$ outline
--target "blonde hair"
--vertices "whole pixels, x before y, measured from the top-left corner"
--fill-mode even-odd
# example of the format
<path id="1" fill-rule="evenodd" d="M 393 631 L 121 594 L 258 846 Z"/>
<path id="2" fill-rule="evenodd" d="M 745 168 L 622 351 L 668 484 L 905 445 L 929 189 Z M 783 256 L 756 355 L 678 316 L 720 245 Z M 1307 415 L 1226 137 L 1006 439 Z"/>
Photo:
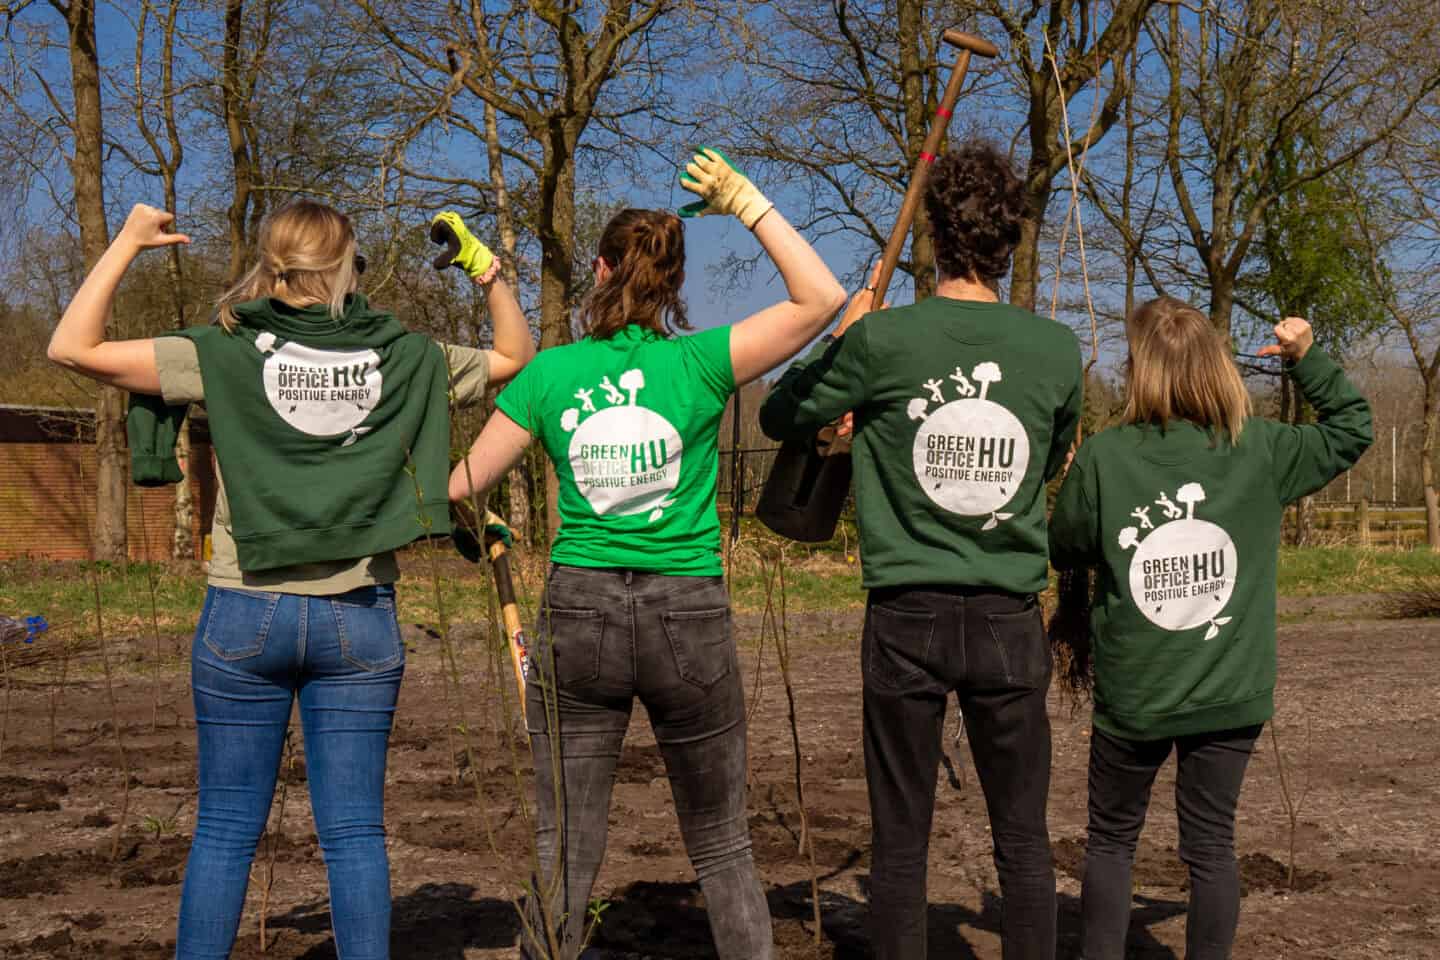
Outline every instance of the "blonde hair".
<path id="1" fill-rule="evenodd" d="M 1226 433 L 1231 444 L 1237 443 L 1251 407 L 1250 398 L 1225 338 L 1216 330 L 1202 312 L 1174 298 L 1161 296 L 1136 308 L 1125 321 L 1130 354 L 1126 403 L 1122 418 L 1128 423 L 1167 423 L 1172 419 L 1185 419 L 1205 428 Z"/>
<path id="2" fill-rule="evenodd" d="M 217 302 L 219 323 L 227 330 L 233 330 L 237 322 L 233 309 L 239 303 L 270 296 L 297 308 L 327 303 L 331 317 L 343 316 L 346 296 L 355 290 L 357 283 L 355 234 L 349 218 L 329 206 L 308 200 L 297 200 L 271 213 L 261 224 L 257 247 L 257 261 Z"/>

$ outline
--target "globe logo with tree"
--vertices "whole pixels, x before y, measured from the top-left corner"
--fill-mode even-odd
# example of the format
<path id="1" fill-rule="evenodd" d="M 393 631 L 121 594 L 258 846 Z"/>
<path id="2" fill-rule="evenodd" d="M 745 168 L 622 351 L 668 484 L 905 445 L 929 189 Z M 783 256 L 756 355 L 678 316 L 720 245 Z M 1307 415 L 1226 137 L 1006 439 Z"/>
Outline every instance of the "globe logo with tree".
<path id="1" fill-rule="evenodd" d="M 1132 600 L 1143 615 L 1151 622 L 1167 631 L 1184 631 L 1208 624 L 1205 640 L 1215 639 L 1232 617 L 1220 616 L 1232 594 L 1236 580 L 1237 552 L 1231 537 L 1218 525 L 1195 517 L 1196 506 L 1207 498 L 1202 485 L 1192 482 L 1181 485 L 1173 500 L 1163 491 L 1152 504 L 1133 509 L 1130 515 L 1138 524 L 1121 529 L 1118 539 L 1121 550 L 1136 550 L 1128 568 Z M 1157 507 L 1163 512 L 1158 527 L 1149 513 Z"/>
<path id="2" fill-rule="evenodd" d="M 630 369 L 619 375 L 618 384 L 605 375 L 596 389 L 580 388 L 573 396 L 581 405 L 563 411 L 560 426 L 571 435 L 568 456 L 576 487 L 598 515 L 633 515 L 647 513 L 649 522 L 658 520 L 674 501 L 671 496 L 679 480 L 683 450 L 682 439 L 674 426 L 663 416 L 637 403 L 637 396 L 647 383 L 642 369 Z M 597 405 L 596 391 L 602 394 L 603 409 Z"/>
<path id="3" fill-rule="evenodd" d="M 999 364 L 987 361 L 976 365 L 968 376 L 959 365 L 943 380 L 937 377 L 921 384 L 926 395 L 912 399 L 906 408 L 910 419 L 922 421 L 912 446 L 916 480 L 932 501 L 949 512 L 965 516 L 989 516 L 982 528 L 989 531 L 1014 515 L 1000 510 L 1013 499 L 1026 475 L 1030 455 L 1028 435 L 1018 418 L 1008 409 L 987 397 L 991 386 L 1003 379 Z M 953 385 L 960 398 L 945 402 L 946 379 Z M 932 403 L 943 404 L 931 411 Z"/>
<path id="4" fill-rule="evenodd" d="M 257 335 L 253 344 L 265 358 L 262 377 L 265 393 L 273 409 L 289 425 L 309 435 L 327 437 L 348 434 L 342 446 L 352 445 L 371 428 L 360 426 L 380 401 L 383 380 L 378 352 L 369 349 L 354 351 L 325 351 L 292 342 L 282 342 L 268 330 Z"/>

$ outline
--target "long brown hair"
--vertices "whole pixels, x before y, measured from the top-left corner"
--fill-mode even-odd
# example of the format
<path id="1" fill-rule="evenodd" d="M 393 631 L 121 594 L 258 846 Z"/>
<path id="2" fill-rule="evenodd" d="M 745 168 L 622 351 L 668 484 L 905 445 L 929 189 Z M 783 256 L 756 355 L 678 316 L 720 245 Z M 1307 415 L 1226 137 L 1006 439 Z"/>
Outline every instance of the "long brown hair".
<path id="1" fill-rule="evenodd" d="M 234 305 L 263 297 L 274 297 L 296 307 L 327 303 L 332 318 L 343 316 L 345 297 L 355 290 L 357 281 L 355 232 L 348 217 L 329 206 L 309 200 L 296 200 L 265 217 L 259 232 L 256 263 L 217 301 L 219 323 L 230 331 L 235 325 Z"/>
<path id="2" fill-rule="evenodd" d="M 1226 341 L 1201 311 L 1168 295 L 1147 302 L 1136 308 L 1126 320 L 1130 359 L 1126 403 L 1122 416 L 1126 422 L 1167 424 L 1172 419 L 1183 419 L 1227 435 L 1231 444 L 1238 442 L 1244 422 L 1251 410 L 1250 398 Z"/>
<path id="3" fill-rule="evenodd" d="M 597 253 L 611 266 L 611 274 L 588 294 L 581 311 L 583 334 L 596 339 L 608 339 L 628 325 L 637 325 L 662 335 L 691 329 L 685 304 L 680 295 L 684 277 L 684 230 L 680 217 L 665 211 L 626 209 L 613 216 L 601 235 Z"/>

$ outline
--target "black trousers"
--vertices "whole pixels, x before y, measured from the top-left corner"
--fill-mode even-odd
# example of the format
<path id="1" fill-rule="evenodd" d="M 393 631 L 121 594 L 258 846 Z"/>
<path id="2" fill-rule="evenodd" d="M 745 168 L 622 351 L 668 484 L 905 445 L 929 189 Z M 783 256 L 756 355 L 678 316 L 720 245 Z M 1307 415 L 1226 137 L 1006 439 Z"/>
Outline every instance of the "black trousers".
<path id="1" fill-rule="evenodd" d="M 868 601 L 863 643 L 864 742 L 873 836 L 871 883 L 872 942 L 878 960 L 922 960 L 926 957 L 927 861 L 946 700 L 952 690 L 958 695 L 975 766 L 988 809 L 1003 903 L 1003 956 L 1008 960 L 1053 960 L 1056 947 L 1056 888 L 1046 816 L 1052 740 L 1045 699 L 1053 667 L 1039 607 L 1034 597 L 970 589 L 917 587 L 872 591 Z"/>
<path id="2" fill-rule="evenodd" d="M 1240 884 L 1234 845 L 1235 815 L 1245 771 L 1261 726 L 1248 727 L 1153 741 L 1129 741 L 1093 730 L 1089 769 L 1089 825 L 1082 897 L 1084 960 L 1121 960 L 1124 955 L 1132 891 L 1131 871 L 1155 776 L 1174 748 L 1177 755 L 1176 805 L 1179 825 L 1179 856 L 1188 865 L 1191 889 L 1186 932 L 1186 960 L 1226 960 L 1230 955 L 1239 916 Z"/>

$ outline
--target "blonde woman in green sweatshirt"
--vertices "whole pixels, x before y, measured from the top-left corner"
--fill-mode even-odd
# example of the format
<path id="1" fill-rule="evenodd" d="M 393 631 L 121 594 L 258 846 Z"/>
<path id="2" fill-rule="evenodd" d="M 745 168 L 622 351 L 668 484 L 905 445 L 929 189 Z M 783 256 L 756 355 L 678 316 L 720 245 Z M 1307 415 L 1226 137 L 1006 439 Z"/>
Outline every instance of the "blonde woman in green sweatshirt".
<path id="1" fill-rule="evenodd" d="M 452 261 L 485 290 L 494 328 L 493 350 L 443 345 L 405 329 L 391 313 L 370 306 L 358 287 L 364 265 L 350 219 L 328 206 L 300 199 L 269 214 L 260 231 L 254 265 L 220 301 L 216 323 L 144 339 L 109 341 L 104 330 L 123 274 L 144 250 L 189 242 L 169 212 L 138 204 L 68 306 L 48 346 L 51 361 L 132 394 L 129 434 L 136 483 L 175 482 L 183 478 L 173 453 L 174 427 L 190 402 L 206 405 L 219 468 L 209 585 L 192 646 L 191 675 L 196 720 L 199 799 L 197 821 L 184 879 L 175 949 L 176 960 L 225 960 L 234 945 L 256 845 L 268 817 L 293 703 L 299 702 L 312 807 L 329 878 L 336 952 L 347 960 L 389 960 L 391 901 L 383 806 L 388 737 L 406 661 L 395 607 L 396 549 L 428 532 L 417 517 L 416 484 L 421 483 L 434 530 L 449 529 L 445 491 L 449 446 L 448 402 L 478 404 L 490 384 L 509 380 L 535 354 L 527 323 L 491 256 L 452 212 L 438 216 L 460 243 Z"/>
<path id="2" fill-rule="evenodd" d="M 1129 376 L 1122 424 L 1091 437 L 1078 451 L 1063 485 L 1049 527 L 1051 559 L 1058 570 L 1094 568 L 1098 578 L 1088 624 L 1070 617 L 1070 597 L 1085 597 L 1085 578 L 1072 580 L 1051 631 L 1057 642 L 1069 642 L 1070 685 L 1093 689 L 1094 711 L 1089 772 L 1089 828 L 1082 899 L 1084 960 L 1121 960 L 1129 923 L 1131 865 L 1157 771 L 1173 750 L 1177 756 L 1176 800 L 1180 855 L 1191 875 L 1186 960 L 1228 959 L 1238 921 L 1240 890 L 1234 843 L 1235 812 L 1248 759 L 1263 725 L 1274 713 L 1277 557 L 1285 505 L 1320 489 L 1353 464 L 1373 441 L 1370 407 L 1331 358 L 1314 346 L 1310 324 L 1289 317 L 1274 329 L 1278 342 L 1260 353 L 1283 357 L 1288 374 L 1318 413 L 1318 424 L 1294 426 L 1251 416 L 1249 397 L 1226 341 L 1201 311 L 1168 297 L 1145 303 L 1128 318 Z"/>

